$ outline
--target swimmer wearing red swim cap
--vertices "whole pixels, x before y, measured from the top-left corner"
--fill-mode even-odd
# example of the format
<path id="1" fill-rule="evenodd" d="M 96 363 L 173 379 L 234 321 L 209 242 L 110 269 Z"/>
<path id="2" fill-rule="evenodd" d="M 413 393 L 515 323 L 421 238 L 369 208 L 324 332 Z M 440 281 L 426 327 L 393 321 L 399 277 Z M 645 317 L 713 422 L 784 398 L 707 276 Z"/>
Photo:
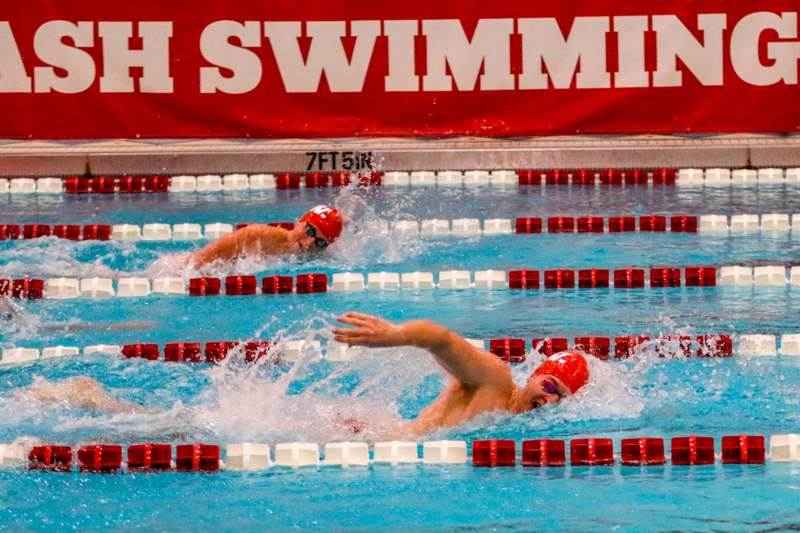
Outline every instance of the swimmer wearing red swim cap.
<path id="1" fill-rule="evenodd" d="M 486 412 L 503 411 L 518 414 L 559 402 L 583 388 L 589 381 L 590 373 L 586 357 L 579 352 L 569 351 L 556 354 L 546 359 L 531 375 L 524 386 L 518 386 L 513 380 L 510 367 L 495 355 L 474 346 L 461 336 L 434 322 L 422 320 L 395 324 L 374 316 L 351 312 L 338 317 L 339 322 L 352 326 L 347 328 L 332 328 L 335 340 L 346 344 L 373 347 L 389 347 L 412 346 L 427 350 L 452 379 L 436 399 L 421 412 L 415 420 L 383 435 L 382 438 L 393 439 L 405 437 L 413 438 L 439 429 L 455 426 Z M 46 387 L 32 386 L 27 390 L 42 401 L 66 402 L 77 406 L 111 412 L 135 412 L 143 408 L 111 397 L 99 383 L 87 378 L 75 378 Z M 333 239 L 340 224 L 332 219 L 326 220 L 330 213 L 316 211 L 320 219 L 311 214 L 297 225 L 302 228 L 309 226 L 320 232 L 316 238 Z M 338 413 L 336 418 L 353 434 L 361 434 L 368 429 L 364 422 Z"/>
<path id="2" fill-rule="evenodd" d="M 247 256 L 265 258 L 273 255 L 321 252 L 338 239 L 344 225 L 342 216 L 334 207 L 319 205 L 310 210 L 299 219 L 292 230 L 288 230 L 264 224 L 251 224 L 216 240 L 194 254 L 191 263 L 197 268 L 218 261 L 228 261 Z"/>
<path id="3" fill-rule="evenodd" d="M 521 413 L 559 402 L 564 398 L 577 393 L 589 380 L 590 374 L 586 357 L 578 351 L 567 351 L 549 357 L 536 369 L 522 387 L 515 384 L 509 366 L 492 353 L 477 348 L 459 335 L 438 324 L 424 320 L 394 324 L 377 317 L 351 312 L 337 319 L 352 328 L 333 328 L 335 340 L 346 344 L 374 347 L 401 346 L 414 346 L 428 350 L 434 358 L 453 379 L 435 400 L 400 434 L 408 436 L 420 435 L 444 427 L 454 426 L 487 411 L 503 411 Z"/>

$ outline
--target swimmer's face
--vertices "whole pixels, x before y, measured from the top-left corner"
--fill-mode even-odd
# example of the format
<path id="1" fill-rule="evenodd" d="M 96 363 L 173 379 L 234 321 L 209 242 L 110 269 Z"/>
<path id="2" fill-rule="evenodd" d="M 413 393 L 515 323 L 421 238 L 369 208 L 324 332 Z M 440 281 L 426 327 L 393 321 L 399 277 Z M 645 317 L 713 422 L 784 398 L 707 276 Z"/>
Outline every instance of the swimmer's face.
<path id="1" fill-rule="evenodd" d="M 527 410 L 537 409 L 547 404 L 557 403 L 570 394 L 569 389 L 557 378 L 548 374 L 534 375 L 530 377 L 525 387 L 523 397 L 527 406 Z"/>
<path id="2" fill-rule="evenodd" d="M 315 226 L 306 221 L 295 224 L 295 238 L 301 251 L 308 252 L 320 252 L 327 248 L 328 242 L 322 235 Z"/>

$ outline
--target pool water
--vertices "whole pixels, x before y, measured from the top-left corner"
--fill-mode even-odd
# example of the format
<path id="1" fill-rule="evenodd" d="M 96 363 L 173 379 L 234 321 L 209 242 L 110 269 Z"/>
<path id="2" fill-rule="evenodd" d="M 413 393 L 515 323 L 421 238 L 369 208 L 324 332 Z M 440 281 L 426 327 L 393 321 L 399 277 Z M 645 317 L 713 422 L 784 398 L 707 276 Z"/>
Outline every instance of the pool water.
<path id="1" fill-rule="evenodd" d="M 138 528 L 251 530 L 258 528 L 417 529 L 421 528 L 711 530 L 788 529 L 800 527 L 799 463 L 769 463 L 762 465 L 493 469 L 418 466 L 195 474 L 58 475 L 12 469 L 0 469 L 0 527 L 16 530 Z M 800 259 L 800 236 L 788 233 L 733 236 L 671 233 L 502 235 L 475 237 L 400 237 L 379 232 L 380 220 L 576 215 L 800 213 L 800 196 L 791 185 L 746 188 L 606 187 L 326 190 L 272 191 L 248 193 L 62 197 L 2 197 L 2 223 L 226 223 L 294 220 L 314 204 L 335 202 L 353 222 L 324 258 L 240 262 L 206 270 L 213 275 L 274 273 L 546 269 L 713 265 L 796 264 Z M 102 355 L 72 357 L 0 368 L 0 443 L 28 435 L 56 444 L 164 442 L 252 442 L 378 440 L 397 423 L 412 418 L 437 395 L 445 379 L 431 359 L 417 349 L 381 349 L 347 362 L 329 362 L 311 354 L 295 365 L 189 365 L 129 360 Z M 432 318 L 470 338 L 650 334 L 755 333 L 777 335 L 798 333 L 798 288 L 787 287 L 724 287 L 621 290 L 443 290 L 228 297 L 150 296 L 142 299 L 21 301 L 23 317 L 0 332 L 1 347 L 178 342 L 291 338 L 330 341 L 335 315 L 352 309 L 393 319 Z M 419 439 L 546 438 L 712 435 L 800 433 L 800 358 L 660 359 L 647 348 L 631 361 L 592 362 L 592 384 L 570 401 L 521 416 L 491 414 Z M 0 241 L 0 276 L 56 277 L 197 275 L 181 266 L 180 256 L 203 242 L 75 242 L 46 238 L 28 241 Z M 21 392 L 29 384 L 83 375 L 99 380 L 118 398 L 140 403 L 158 412 L 109 415 L 38 402 Z M 367 430 L 354 437 L 339 421 L 349 414 L 367 422 Z M 513 373 L 522 382 L 541 356 L 535 354 Z M 108 324 L 146 320 L 145 329 L 110 329 Z M 69 328 L 77 324 L 95 324 L 88 329 Z"/>

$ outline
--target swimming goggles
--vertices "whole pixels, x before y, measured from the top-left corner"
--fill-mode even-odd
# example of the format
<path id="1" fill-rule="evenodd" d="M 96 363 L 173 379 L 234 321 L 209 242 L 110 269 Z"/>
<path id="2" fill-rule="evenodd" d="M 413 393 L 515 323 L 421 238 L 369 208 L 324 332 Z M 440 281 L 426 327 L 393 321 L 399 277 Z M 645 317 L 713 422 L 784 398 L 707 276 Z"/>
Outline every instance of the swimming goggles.
<path id="1" fill-rule="evenodd" d="M 558 391 L 558 387 L 556 383 L 551 379 L 545 379 L 542 383 L 543 388 L 546 393 L 551 394 L 555 394 L 559 396 L 559 401 L 564 396 Z"/>
<path id="2" fill-rule="evenodd" d="M 317 248 L 321 250 L 326 248 L 330 244 L 326 240 L 322 238 L 317 236 L 316 230 L 311 224 L 306 223 L 306 234 L 311 237 L 315 239 L 315 244 Z"/>

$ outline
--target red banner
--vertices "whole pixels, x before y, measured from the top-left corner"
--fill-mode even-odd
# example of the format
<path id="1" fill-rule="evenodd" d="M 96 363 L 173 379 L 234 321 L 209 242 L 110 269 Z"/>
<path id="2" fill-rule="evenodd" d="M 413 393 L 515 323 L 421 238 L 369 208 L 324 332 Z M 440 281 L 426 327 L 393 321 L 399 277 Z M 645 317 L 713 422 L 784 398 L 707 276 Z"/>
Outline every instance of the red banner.
<path id="1" fill-rule="evenodd" d="M 6 0 L 0 16 L 0 138 L 62 139 L 219 137 L 506 136 L 601 133 L 792 132 L 800 129 L 798 5 L 796 0 L 751 2 L 666 0 L 658 3 L 629 0 L 578 0 L 546 3 L 517 0 L 408 1 L 314 0 L 281 3 L 250 0 L 109 2 L 97 0 Z"/>

